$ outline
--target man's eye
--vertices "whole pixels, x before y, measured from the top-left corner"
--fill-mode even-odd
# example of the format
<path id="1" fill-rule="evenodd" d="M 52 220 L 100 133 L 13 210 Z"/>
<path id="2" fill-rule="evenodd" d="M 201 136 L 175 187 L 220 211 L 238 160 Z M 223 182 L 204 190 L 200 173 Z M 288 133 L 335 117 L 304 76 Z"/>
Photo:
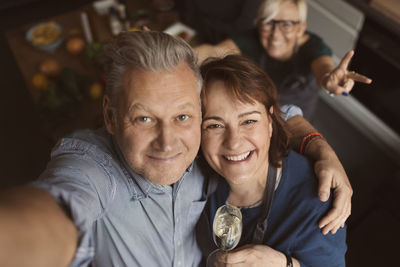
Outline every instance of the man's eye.
<path id="1" fill-rule="evenodd" d="M 151 122 L 151 119 L 148 117 L 137 117 L 135 120 L 141 123 L 147 123 Z"/>
<path id="2" fill-rule="evenodd" d="M 185 121 L 189 119 L 189 116 L 185 114 L 181 114 L 183 115 L 179 115 L 177 118 L 178 121 Z"/>

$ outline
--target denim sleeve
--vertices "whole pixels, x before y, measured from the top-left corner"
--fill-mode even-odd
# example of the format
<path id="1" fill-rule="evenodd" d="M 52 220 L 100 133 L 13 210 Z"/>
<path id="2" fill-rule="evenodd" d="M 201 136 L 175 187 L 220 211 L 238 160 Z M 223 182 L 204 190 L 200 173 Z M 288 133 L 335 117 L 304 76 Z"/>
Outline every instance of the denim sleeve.
<path id="1" fill-rule="evenodd" d="M 100 217 L 113 197 L 115 190 L 115 185 L 111 177 L 107 172 L 107 168 L 82 154 L 62 154 L 54 157 L 49 163 L 47 167 L 38 180 L 33 183 L 34 186 L 41 188 L 49 192 L 70 217 L 76 225 L 78 232 L 79 243 L 74 260 L 70 266 L 87 266 L 91 261 L 94 255 L 94 246 L 91 234 L 93 222 Z"/>
<path id="2" fill-rule="evenodd" d="M 282 119 L 286 121 L 291 118 L 298 115 L 303 116 L 303 113 L 300 107 L 294 105 L 286 104 L 287 105 L 282 105 L 280 108 L 282 112 Z"/>

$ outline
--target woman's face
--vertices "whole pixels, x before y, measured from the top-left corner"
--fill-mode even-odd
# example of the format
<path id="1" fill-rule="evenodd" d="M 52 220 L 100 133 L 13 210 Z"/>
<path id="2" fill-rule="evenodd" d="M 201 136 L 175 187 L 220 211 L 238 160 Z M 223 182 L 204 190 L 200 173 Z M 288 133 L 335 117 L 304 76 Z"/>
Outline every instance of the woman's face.
<path id="1" fill-rule="evenodd" d="M 202 125 L 202 141 L 201 146 L 203 154 L 210 165 L 214 170 L 227 179 L 230 184 L 242 184 L 252 178 L 261 179 L 266 177 L 268 169 L 268 154 L 270 142 L 270 138 L 272 134 L 272 125 L 264 105 L 256 101 L 256 104 L 245 104 L 231 98 L 228 94 L 222 81 L 216 81 L 211 84 L 204 102 L 204 113 Z"/>
<path id="2" fill-rule="evenodd" d="M 277 60 L 284 61 L 290 59 L 293 54 L 294 47 L 297 39 L 303 36 L 306 27 L 305 23 L 292 24 L 291 22 L 299 22 L 299 14 L 298 9 L 296 4 L 292 2 L 286 2 L 281 5 L 279 11 L 272 21 L 281 21 L 278 23 L 272 23 L 273 27 L 263 27 L 261 24 L 259 27 L 259 36 L 261 44 L 266 51 L 267 51 L 268 55 Z"/>

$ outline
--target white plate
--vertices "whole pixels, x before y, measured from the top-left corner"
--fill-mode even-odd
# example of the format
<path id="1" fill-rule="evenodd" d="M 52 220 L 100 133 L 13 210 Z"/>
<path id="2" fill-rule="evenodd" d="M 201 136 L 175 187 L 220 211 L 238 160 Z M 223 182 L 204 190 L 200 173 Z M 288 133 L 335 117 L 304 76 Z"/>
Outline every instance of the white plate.
<path id="1" fill-rule="evenodd" d="M 188 42 L 195 36 L 196 32 L 195 30 L 184 24 L 180 22 L 177 22 L 173 24 L 163 31 L 166 33 L 176 37 L 180 37 L 186 41 Z"/>

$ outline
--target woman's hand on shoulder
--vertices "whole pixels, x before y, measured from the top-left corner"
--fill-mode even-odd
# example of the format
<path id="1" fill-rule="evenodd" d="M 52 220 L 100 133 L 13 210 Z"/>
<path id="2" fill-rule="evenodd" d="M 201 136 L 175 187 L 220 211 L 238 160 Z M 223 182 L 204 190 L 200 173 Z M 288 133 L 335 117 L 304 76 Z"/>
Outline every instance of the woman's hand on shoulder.
<path id="1" fill-rule="evenodd" d="M 336 154 L 326 141 L 323 139 L 316 139 L 307 146 L 307 153 L 315 158 L 314 169 L 319 181 L 318 195 L 321 201 L 327 201 L 329 197 L 331 189 L 333 189 L 333 202 L 331 210 L 319 222 L 319 226 L 321 229 L 323 234 L 330 232 L 334 235 L 340 227 L 344 227 L 345 222 L 351 213 L 351 199 L 353 192 L 350 182 L 345 171 Z"/>
<path id="2" fill-rule="evenodd" d="M 208 58 L 211 57 L 223 57 L 230 54 L 239 54 L 241 53 L 239 49 L 236 45 L 233 40 L 229 39 L 227 39 L 215 45 L 205 44 L 203 44 L 193 47 L 193 50 L 197 53 L 198 59 L 198 63 L 200 64 Z"/>

